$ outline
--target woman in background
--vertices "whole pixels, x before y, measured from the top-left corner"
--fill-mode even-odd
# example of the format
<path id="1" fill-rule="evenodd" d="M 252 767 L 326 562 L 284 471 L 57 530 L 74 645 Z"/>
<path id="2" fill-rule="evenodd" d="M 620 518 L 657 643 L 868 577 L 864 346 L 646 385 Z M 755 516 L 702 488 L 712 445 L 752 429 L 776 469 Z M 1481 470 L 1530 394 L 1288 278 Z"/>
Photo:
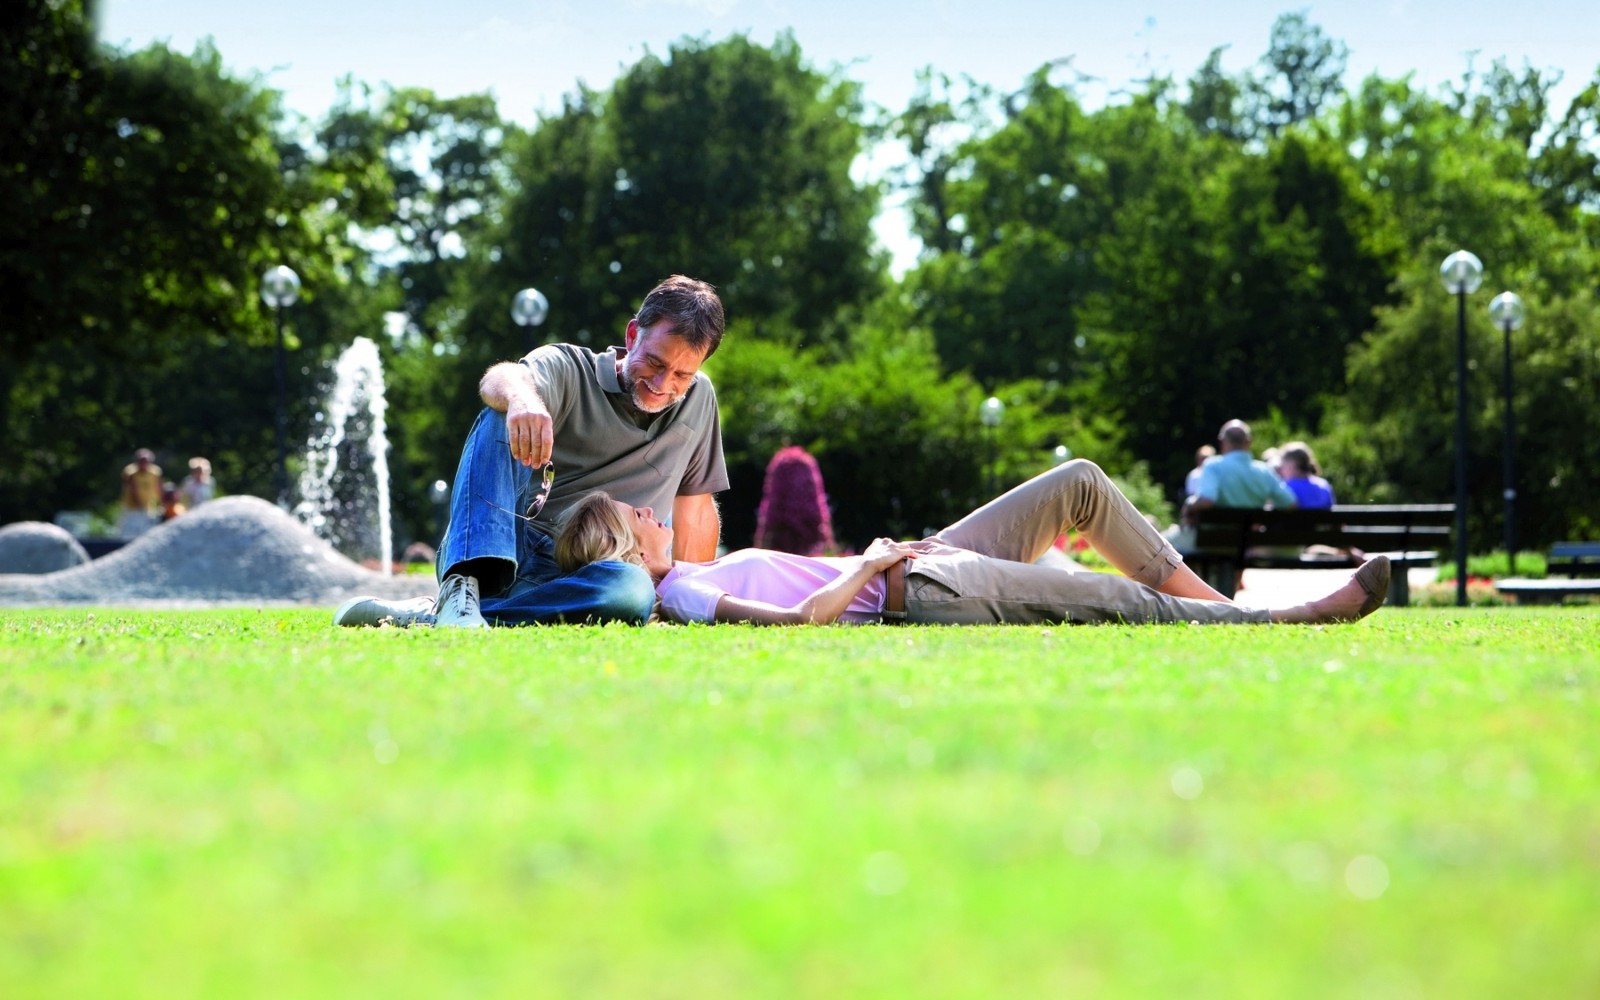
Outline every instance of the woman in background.
<path id="1" fill-rule="evenodd" d="M 1328 481 L 1321 476 L 1321 471 L 1309 445 L 1302 441 L 1294 441 L 1280 446 L 1278 470 L 1280 476 L 1295 495 L 1299 509 L 1324 509 L 1332 507 L 1335 502 L 1334 493 Z"/>

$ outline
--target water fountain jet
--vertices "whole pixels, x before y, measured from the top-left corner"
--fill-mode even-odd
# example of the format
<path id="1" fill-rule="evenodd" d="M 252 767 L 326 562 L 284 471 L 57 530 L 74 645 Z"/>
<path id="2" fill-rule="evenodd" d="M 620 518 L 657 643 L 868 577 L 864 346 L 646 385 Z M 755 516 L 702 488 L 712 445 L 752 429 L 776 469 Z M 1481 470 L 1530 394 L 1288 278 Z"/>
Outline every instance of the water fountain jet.
<path id="1" fill-rule="evenodd" d="M 392 573 L 393 557 L 385 389 L 381 361 L 376 343 L 367 337 L 357 337 L 341 354 L 333 368 L 334 379 L 324 410 L 317 415 L 318 426 L 307 441 L 305 464 L 298 483 L 299 500 L 292 512 L 301 522 L 347 557 L 360 561 L 375 560 L 383 574 Z"/>

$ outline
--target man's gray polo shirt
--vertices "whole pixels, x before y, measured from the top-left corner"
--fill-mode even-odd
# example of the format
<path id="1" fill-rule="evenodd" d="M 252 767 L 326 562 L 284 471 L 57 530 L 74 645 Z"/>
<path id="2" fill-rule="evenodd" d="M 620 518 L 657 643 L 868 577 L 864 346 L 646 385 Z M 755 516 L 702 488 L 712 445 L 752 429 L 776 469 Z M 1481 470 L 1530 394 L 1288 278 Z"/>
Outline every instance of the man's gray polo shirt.
<path id="1" fill-rule="evenodd" d="M 537 522 L 549 533 L 574 502 L 598 488 L 633 506 L 651 506 L 657 518 L 671 523 L 674 497 L 715 493 L 728 488 L 715 392 L 710 379 L 700 371 L 680 402 L 657 414 L 640 414 L 618 380 L 617 363 L 626 350 L 617 346 L 600 353 L 572 344 L 548 344 L 535 349 L 520 361 L 532 372 L 538 393 L 551 413 L 554 427 L 555 484 Z"/>

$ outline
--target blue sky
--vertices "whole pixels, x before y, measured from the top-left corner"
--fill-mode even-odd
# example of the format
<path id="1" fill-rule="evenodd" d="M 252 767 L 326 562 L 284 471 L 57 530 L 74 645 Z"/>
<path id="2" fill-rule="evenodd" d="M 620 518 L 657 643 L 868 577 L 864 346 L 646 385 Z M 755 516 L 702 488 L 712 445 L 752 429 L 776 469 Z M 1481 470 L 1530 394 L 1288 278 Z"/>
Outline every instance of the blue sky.
<path id="1" fill-rule="evenodd" d="M 1283 11 L 1302 10 L 1330 36 L 1348 45 L 1351 84 L 1374 71 L 1391 78 L 1410 72 L 1428 89 L 1462 74 L 1472 53 L 1483 67 L 1496 57 L 1566 73 L 1553 99 L 1558 112 L 1600 69 L 1600 1 L 1542 0 L 1536 4 L 1483 0 L 1347 0 L 1323 3 L 1151 0 L 1089 4 L 1071 0 L 854 0 L 382 0 L 272 0 L 263 4 L 207 0 L 100 0 L 101 37 L 111 44 L 136 48 L 160 40 L 185 53 L 208 35 L 236 74 L 259 73 L 296 110 L 314 119 L 328 110 L 339 78 L 347 74 L 367 83 L 426 86 L 446 96 L 487 91 L 495 94 L 503 115 L 527 125 L 541 112 L 554 112 L 580 79 L 600 90 L 648 51 L 660 54 L 684 35 L 721 39 L 740 32 L 765 45 L 780 31 L 791 28 L 807 60 L 821 69 L 837 67 L 864 85 L 867 99 L 895 111 L 904 107 L 921 66 L 1011 89 L 1045 61 L 1071 56 L 1073 68 L 1095 79 L 1079 91 L 1091 107 L 1152 72 L 1186 79 L 1216 46 L 1228 46 L 1224 67 L 1235 72 L 1253 65 L 1266 50 L 1272 22 Z M 903 253 L 891 221 L 879 230 L 896 255 Z"/>
<path id="2" fill-rule="evenodd" d="M 819 67 L 844 66 L 876 102 L 898 110 L 911 93 L 917 68 L 929 65 L 1010 88 L 1046 60 L 1072 55 L 1075 67 L 1115 88 L 1155 70 L 1186 78 L 1215 46 L 1230 45 L 1224 65 L 1241 70 L 1264 54 L 1272 21 L 1282 11 L 1302 9 L 1331 36 L 1349 45 L 1351 75 L 1415 73 L 1430 86 L 1459 75 L 1475 50 L 1484 64 L 1497 55 L 1567 71 L 1560 107 L 1600 68 L 1600 3 L 1542 0 L 1537 5 L 1467 0 L 1448 3 L 1411 0 L 1343 0 L 1337 3 L 1139 2 L 1086 4 L 1069 0 L 993 0 L 989 3 L 891 0 L 540 0 L 384 0 L 281 0 L 250 4 L 195 0 L 101 0 L 102 39 L 136 47 L 161 39 L 184 52 L 209 34 L 233 70 L 263 72 L 296 109 L 315 117 L 329 106 L 338 77 L 430 87 L 446 95 L 491 90 L 507 116 L 528 125 L 536 110 L 553 111 L 579 78 L 601 88 L 648 50 L 662 54 L 677 37 L 745 33 L 765 44 L 781 29 L 792 28 L 806 56 Z"/>

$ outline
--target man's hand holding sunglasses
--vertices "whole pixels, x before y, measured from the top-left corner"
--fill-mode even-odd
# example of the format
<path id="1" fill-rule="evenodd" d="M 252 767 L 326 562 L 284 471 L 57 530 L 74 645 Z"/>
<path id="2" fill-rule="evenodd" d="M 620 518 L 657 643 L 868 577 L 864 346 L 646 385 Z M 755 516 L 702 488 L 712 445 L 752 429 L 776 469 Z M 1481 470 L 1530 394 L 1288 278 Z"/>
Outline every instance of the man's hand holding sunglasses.
<path id="1" fill-rule="evenodd" d="M 506 425 L 510 450 L 514 459 L 524 465 L 532 467 L 542 466 L 551 460 L 553 448 L 553 420 L 540 400 L 513 399 L 506 412 Z"/>

